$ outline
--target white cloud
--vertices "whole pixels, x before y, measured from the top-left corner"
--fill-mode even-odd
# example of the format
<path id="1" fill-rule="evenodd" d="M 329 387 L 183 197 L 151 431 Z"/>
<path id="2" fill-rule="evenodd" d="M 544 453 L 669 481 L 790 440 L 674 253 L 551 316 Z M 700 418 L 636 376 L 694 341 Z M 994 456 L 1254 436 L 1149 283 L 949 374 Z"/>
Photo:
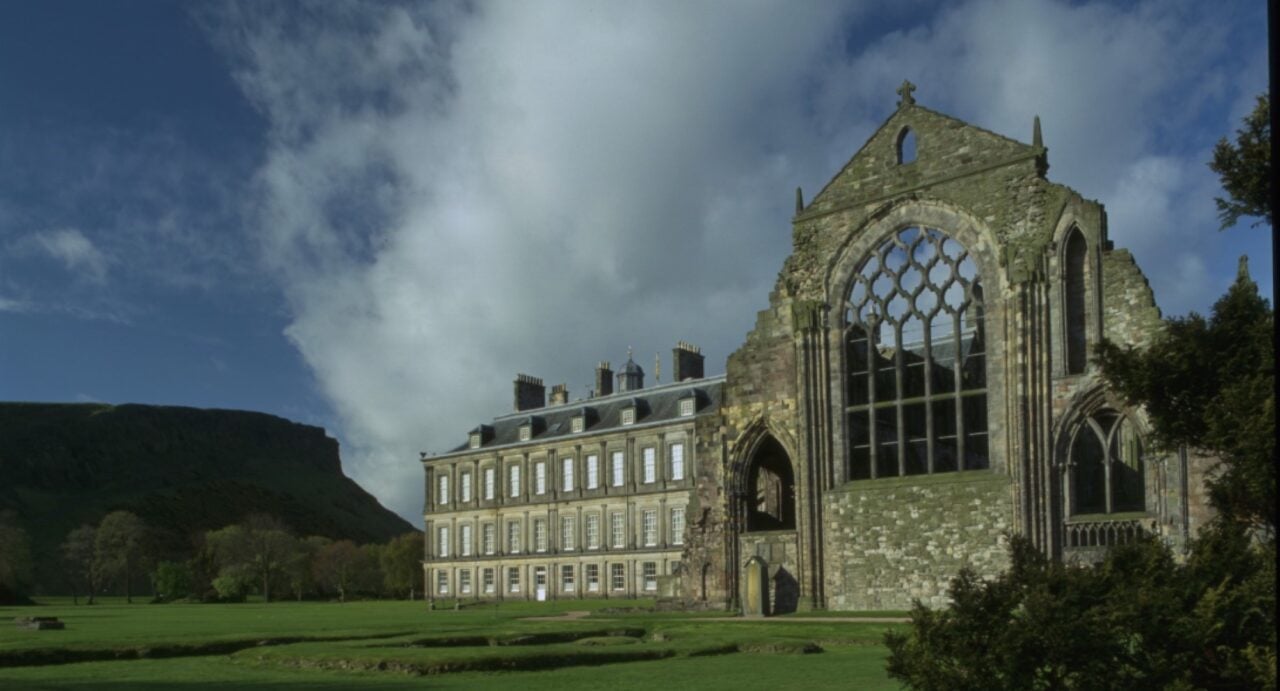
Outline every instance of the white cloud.
<path id="1" fill-rule="evenodd" d="M 209 22 L 233 59 L 240 84 L 271 124 L 269 147 L 252 201 L 262 253 L 284 287 L 295 317 L 288 331 L 341 418 L 350 474 L 407 517 L 421 510 L 417 450 L 445 450 L 481 419 L 503 412 L 517 370 L 564 382 L 582 396 L 596 360 L 620 358 L 630 344 L 646 369 L 678 339 L 700 342 L 717 372 L 762 309 L 790 244 L 789 217 L 796 183 L 814 193 L 889 113 L 902 77 L 918 82 L 921 103 L 1026 140 L 1034 113 L 1043 114 L 1054 177 L 1110 204 L 1113 238 L 1142 247 L 1139 262 L 1167 262 L 1195 274 L 1194 252 L 1156 241 L 1171 224 L 1201 219 L 1199 207 L 1179 200 L 1203 193 L 1202 145 L 1169 141 L 1204 109 L 1234 95 L 1236 80 L 1213 61 L 1232 46 L 1186 4 L 1149 3 L 1136 6 L 974 0 L 882 36 L 870 34 L 860 9 L 813 3 L 493 3 L 467 14 L 450 8 L 317 6 L 297 17 L 249 3 Z"/>
<path id="2" fill-rule="evenodd" d="M 31 245 L 62 263 L 68 271 L 98 283 L 106 280 L 110 259 L 91 242 L 80 230 L 73 228 L 64 228 L 33 233 L 28 239 Z"/>

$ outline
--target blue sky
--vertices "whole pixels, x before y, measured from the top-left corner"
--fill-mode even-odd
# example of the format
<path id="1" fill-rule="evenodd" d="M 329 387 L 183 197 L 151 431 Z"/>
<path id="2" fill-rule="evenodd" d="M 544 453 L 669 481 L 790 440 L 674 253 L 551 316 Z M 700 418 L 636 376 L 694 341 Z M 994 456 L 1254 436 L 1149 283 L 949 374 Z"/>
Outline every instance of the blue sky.
<path id="1" fill-rule="evenodd" d="M 1232 133 L 1266 84 L 1265 5 L 1257 2 L 1056 2 L 1045 0 L 871 3 L 665 2 L 394 3 L 118 2 L 0 3 L 0 400 L 133 402 L 254 409 L 325 427 L 342 441 L 346 472 L 411 521 L 422 505 L 417 451 L 451 448 L 473 424 L 508 410 L 514 373 L 526 372 L 584 395 L 597 360 L 622 361 L 629 346 L 647 369 L 679 339 L 699 343 L 716 373 L 749 330 L 787 253 L 794 187 L 815 193 L 892 111 L 899 82 L 912 79 L 919 103 L 1028 142 L 1033 115 L 1041 115 L 1053 178 L 1107 205 L 1111 239 L 1134 252 L 1167 315 L 1206 310 L 1226 288 L 1243 253 L 1268 295 L 1271 273 L 1266 232 L 1245 226 L 1218 233 L 1212 198 L 1221 192 L 1204 164 L 1217 137 Z"/>

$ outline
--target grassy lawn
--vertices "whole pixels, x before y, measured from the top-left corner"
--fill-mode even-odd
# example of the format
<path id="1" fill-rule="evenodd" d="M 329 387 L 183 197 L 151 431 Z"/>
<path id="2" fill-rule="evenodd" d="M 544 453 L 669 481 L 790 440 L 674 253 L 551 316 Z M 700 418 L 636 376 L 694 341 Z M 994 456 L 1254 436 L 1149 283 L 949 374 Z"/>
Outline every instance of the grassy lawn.
<path id="1" fill-rule="evenodd" d="M 243 688 L 422 688 L 486 688 L 518 684 L 526 688 L 579 688 L 607 683 L 610 689 L 651 688 L 656 680 L 706 688 L 753 688 L 765 685 L 852 686 L 856 688 L 897 688 L 884 673 L 885 650 L 879 639 L 890 624 L 831 621 L 708 621 L 706 616 L 644 610 L 646 602 L 507 603 L 430 611 L 420 602 L 290 603 L 223 605 L 127 605 L 113 600 L 91 607 L 53 599 L 37 607 L 0 609 L 0 688 L 144 688 L 217 686 Z M 63 631 L 27 631 L 6 624 L 15 616 L 57 616 L 68 625 Z M 526 616 L 553 616 L 571 610 L 593 610 L 591 615 L 577 620 L 529 621 Z"/>

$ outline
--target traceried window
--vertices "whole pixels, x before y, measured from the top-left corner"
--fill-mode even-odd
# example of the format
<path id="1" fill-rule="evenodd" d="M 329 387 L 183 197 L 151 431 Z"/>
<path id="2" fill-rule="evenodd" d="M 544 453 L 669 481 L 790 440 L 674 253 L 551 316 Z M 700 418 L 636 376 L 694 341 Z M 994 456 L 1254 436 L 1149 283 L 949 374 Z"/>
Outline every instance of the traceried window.
<path id="1" fill-rule="evenodd" d="M 674 443 L 669 448 L 670 472 L 670 478 L 673 480 L 683 480 L 685 471 L 684 464 L 684 448 L 682 443 Z"/>
<path id="2" fill-rule="evenodd" d="M 869 254 L 856 274 L 845 310 L 848 414 L 850 441 L 849 476 L 851 480 L 987 468 L 988 462 L 985 337 L 983 323 L 983 290 L 975 261 L 960 243 L 936 229 L 909 227 L 894 233 Z"/>
<path id="3" fill-rule="evenodd" d="M 561 459 L 561 481 L 562 491 L 567 492 L 573 491 L 574 487 L 574 459 L 571 457 Z"/>
<path id="4" fill-rule="evenodd" d="M 599 488 L 599 459 L 597 455 L 593 454 L 587 456 L 585 461 L 586 469 L 586 487 L 589 491 Z"/>
<path id="5" fill-rule="evenodd" d="M 647 447 L 642 450 L 642 462 L 643 483 L 650 484 L 656 482 L 656 453 L 654 447 Z"/>
<path id="6" fill-rule="evenodd" d="M 1143 453 L 1143 444 L 1135 425 L 1130 419 L 1111 410 L 1104 410 L 1091 416 L 1075 434 L 1071 447 L 1068 480 L 1072 515 L 1101 514 L 1140 511 L 1145 509 Z"/>

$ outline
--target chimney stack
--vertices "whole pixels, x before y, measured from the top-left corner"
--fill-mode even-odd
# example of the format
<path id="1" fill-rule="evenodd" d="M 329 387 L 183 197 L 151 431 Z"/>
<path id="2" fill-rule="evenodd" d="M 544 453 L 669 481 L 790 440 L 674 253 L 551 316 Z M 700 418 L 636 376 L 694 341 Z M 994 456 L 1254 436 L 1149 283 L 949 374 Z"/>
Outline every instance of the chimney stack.
<path id="1" fill-rule="evenodd" d="M 563 383 L 558 385 L 554 385 L 551 390 L 549 405 L 560 405 L 568 403 L 568 394 L 567 385 Z"/>
<path id="2" fill-rule="evenodd" d="M 523 374 L 517 374 L 514 384 L 514 405 L 516 411 L 521 411 L 540 408 L 545 406 L 545 387 L 542 379 Z"/>
<path id="3" fill-rule="evenodd" d="M 704 357 L 701 353 L 700 348 L 696 346 L 683 341 L 678 341 L 677 345 L 673 350 L 673 379 L 676 383 L 691 379 L 700 379 L 704 377 Z"/>
<path id="4" fill-rule="evenodd" d="M 611 364 L 607 361 L 602 361 L 596 366 L 595 379 L 595 397 L 601 397 L 613 394 L 613 373 L 611 368 Z"/>

